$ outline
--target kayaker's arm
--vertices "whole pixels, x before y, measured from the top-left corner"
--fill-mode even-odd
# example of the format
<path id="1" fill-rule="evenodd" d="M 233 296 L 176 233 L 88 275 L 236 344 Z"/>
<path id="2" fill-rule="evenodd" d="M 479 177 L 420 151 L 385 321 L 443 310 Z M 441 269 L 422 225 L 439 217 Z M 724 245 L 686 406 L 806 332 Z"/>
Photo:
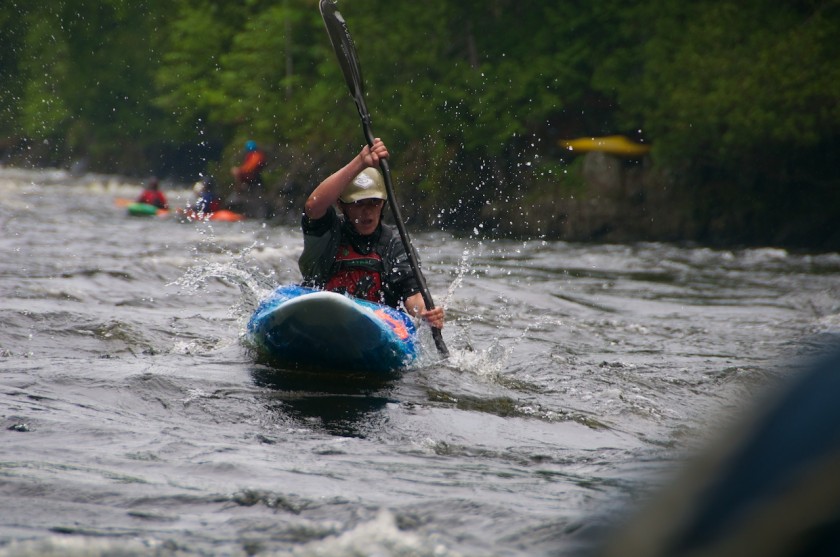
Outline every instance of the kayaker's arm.
<path id="1" fill-rule="evenodd" d="M 336 203 L 343 190 L 358 174 L 368 167 L 378 167 L 380 159 L 388 158 L 388 152 L 383 142 L 377 137 L 372 147 L 365 146 L 358 155 L 343 167 L 328 177 L 315 188 L 306 201 L 304 209 L 306 216 L 311 219 L 316 220 L 324 216 L 330 206 Z"/>
<path id="2" fill-rule="evenodd" d="M 426 306 L 422 294 L 419 292 L 405 299 L 405 304 L 406 309 L 410 315 L 424 319 L 433 327 L 438 329 L 442 329 L 444 324 L 445 313 L 442 307 L 436 307 L 431 310 L 426 310 Z"/>

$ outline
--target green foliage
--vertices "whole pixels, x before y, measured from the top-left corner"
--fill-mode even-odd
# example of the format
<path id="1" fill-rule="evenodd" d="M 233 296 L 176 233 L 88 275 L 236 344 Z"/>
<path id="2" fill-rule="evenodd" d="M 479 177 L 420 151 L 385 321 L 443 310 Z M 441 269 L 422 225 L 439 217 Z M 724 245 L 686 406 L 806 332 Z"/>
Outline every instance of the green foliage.
<path id="1" fill-rule="evenodd" d="M 79 155 L 90 156 L 102 170 L 113 170 L 119 166 L 118 161 L 129 159 L 142 164 L 142 141 L 152 133 L 151 72 L 157 63 L 155 48 L 151 41 L 156 18 L 163 16 L 162 3 L 119 0 L 88 2 L 81 0 L 68 0 L 64 2 L 37 3 L 13 14 L 22 30 L 15 35 L 20 41 L 10 47 L 17 55 L 17 77 L 21 94 L 16 103 L 17 118 L 5 128 L 33 139 L 53 140 L 69 156 Z"/>
<path id="2" fill-rule="evenodd" d="M 43 17 L 35 20 L 28 28 L 24 43 L 24 49 L 32 55 L 32 63 L 24 68 L 22 81 L 24 88 L 20 106 L 20 125 L 22 133 L 32 137 L 52 138 L 60 135 L 67 130 L 63 126 L 71 119 L 71 113 L 65 96 L 61 94 L 60 88 L 71 70 L 68 60 L 69 45 L 61 37 L 56 38 L 52 31 L 58 22 L 55 17 Z"/>
<path id="3" fill-rule="evenodd" d="M 10 1 L 6 9 L 0 10 L 0 97 L 3 101 L 0 107 L 0 130 L 10 130 L 13 137 L 17 137 L 20 133 L 15 130 L 20 119 L 21 100 L 26 86 L 25 81 L 20 78 L 20 61 L 28 30 L 27 25 L 21 25 L 21 20 L 28 21 L 29 3 L 20 3 L 16 1 Z"/>
<path id="4" fill-rule="evenodd" d="M 790 4 L 761 0 L 734 3 L 712 1 L 681 4 L 661 0 L 648 2 L 644 9 L 627 11 L 629 28 L 640 27 L 642 21 L 652 22 L 653 32 L 646 38 L 629 34 L 624 40 L 641 45 L 629 48 L 632 60 L 642 61 L 640 86 L 627 88 L 628 76 L 621 74 L 622 54 L 609 62 L 598 83 L 615 91 L 622 108 L 617 114 L 627 126 L 645 124 L 645 131 L 656 140 L 658 153 L 668 159 L 711 160 L 726 164 L 738 164 L 770 144 L 811 146 L 832 133 L 840 122 L 840 73 L 838 43 L 828 38 L 840 28 L 840 13 L 836 2 L 825 2 L 812 9 L 797 8 Z"/>
<path id="5" fill-rule="evenodd" d="M 168 112 L 180 128 L 189 136 L 196 122 L 209 119 L 222 120 L 219 116 L 231 102 L 216 86 L 222 71 L 221 58 L 228 49 L 233 37 L 233 28 L 230 23 L 239 10 L 226 10 L 211 2 L 192 3 L 182 3 L 174 16 L 167 21 L 163 36 L 165 49 L 161 57 L 161 63 L 153 74 L 158 93 L 153 102 Z"/>

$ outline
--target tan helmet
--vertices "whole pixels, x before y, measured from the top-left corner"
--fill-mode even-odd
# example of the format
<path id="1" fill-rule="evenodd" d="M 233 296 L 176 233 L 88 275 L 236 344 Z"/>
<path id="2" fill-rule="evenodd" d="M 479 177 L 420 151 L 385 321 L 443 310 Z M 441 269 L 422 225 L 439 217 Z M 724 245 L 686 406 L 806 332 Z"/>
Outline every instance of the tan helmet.
<path id="1" fill-rule="evenodd" d="M 345 188 L 339 198 L 342 203 L 353 203 L 360 200 L 367 199 L 387 199 L 387 193 L 383 177 L 378 170 L 372 167 L 368 167 L 355 177 Z"/>

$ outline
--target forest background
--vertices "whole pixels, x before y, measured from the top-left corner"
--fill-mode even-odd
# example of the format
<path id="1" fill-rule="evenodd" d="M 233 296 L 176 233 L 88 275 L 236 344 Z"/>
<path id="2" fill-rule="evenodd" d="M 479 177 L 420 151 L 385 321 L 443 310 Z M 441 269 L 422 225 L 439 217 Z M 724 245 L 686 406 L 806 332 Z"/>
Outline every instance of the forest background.
<path id="1" fill-rule="evenodd" d="M 421 1 L 344 0 L 337 3 L 353 35 L 360 58 L 374 130 L 390 146 L 396 191 L 411 228 L 441 228 L 456 233 L 607 242 L 662 241 L 726 245 L 768 245 L 819 250 L 840 248 L 840 174 L 837 161 L 840 136 L 840 2 L 828 0 L 563 1 L 525 0 L 425 0 Z M 224 189 L 232 186 L 229 168 L 239 162 L 244 141 L 254 138 L 270 155 L 266 181 L 279 218 L 297 218 L 304 198 L 314 185 L 360 150 L 365 139 L 320 17 L 317 0 L 247 0 L 240 2 L 197 0 L 3 0 L 0 23 L 0 160 L 4 165 L 60 167 L 145 178 L 154 174 L 173 183 L 190 183 L 213 174 Z M 567 150 L 562 139 L 621 134 L 652 149 L 639 158 Z"/>

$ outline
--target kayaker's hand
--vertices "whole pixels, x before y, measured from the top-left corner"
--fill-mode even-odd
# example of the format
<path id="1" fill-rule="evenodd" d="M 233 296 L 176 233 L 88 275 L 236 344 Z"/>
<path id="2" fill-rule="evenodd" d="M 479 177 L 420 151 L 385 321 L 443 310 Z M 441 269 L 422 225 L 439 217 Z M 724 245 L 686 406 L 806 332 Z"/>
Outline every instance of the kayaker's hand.
<path id="1" fill-rule="evenodd" d="M 444 325 L 445 315 L 444 309 L 440 307 L 437 307 L 431 310 L 422 310 L 420 313 L 420 317 L 427 321 L 431 326 L 438 329 L 442 329 Z"/>
<path id="2" fill-rule="evenodd" d="M 372 146 L 364 146 L 359 155 L 362 162 L 365 167 L 378 167 L 380 160 L 388 158 L 389 154 L 387 148 L 380 138 L 375 138 L 374 142 Z"/>
<path id="3" fill-rule="evenodd" d="M 421 318 L 427 322 L 433 327 L 440 329 L 444 326 L 445 313 L 443 307 L 437 307 L 431 310 L 426 310 L 425 304 L 422 295 L 418 292 L 406 299 L 404 304 L 406 309 L 409 314 L 416 318 Z"/>

